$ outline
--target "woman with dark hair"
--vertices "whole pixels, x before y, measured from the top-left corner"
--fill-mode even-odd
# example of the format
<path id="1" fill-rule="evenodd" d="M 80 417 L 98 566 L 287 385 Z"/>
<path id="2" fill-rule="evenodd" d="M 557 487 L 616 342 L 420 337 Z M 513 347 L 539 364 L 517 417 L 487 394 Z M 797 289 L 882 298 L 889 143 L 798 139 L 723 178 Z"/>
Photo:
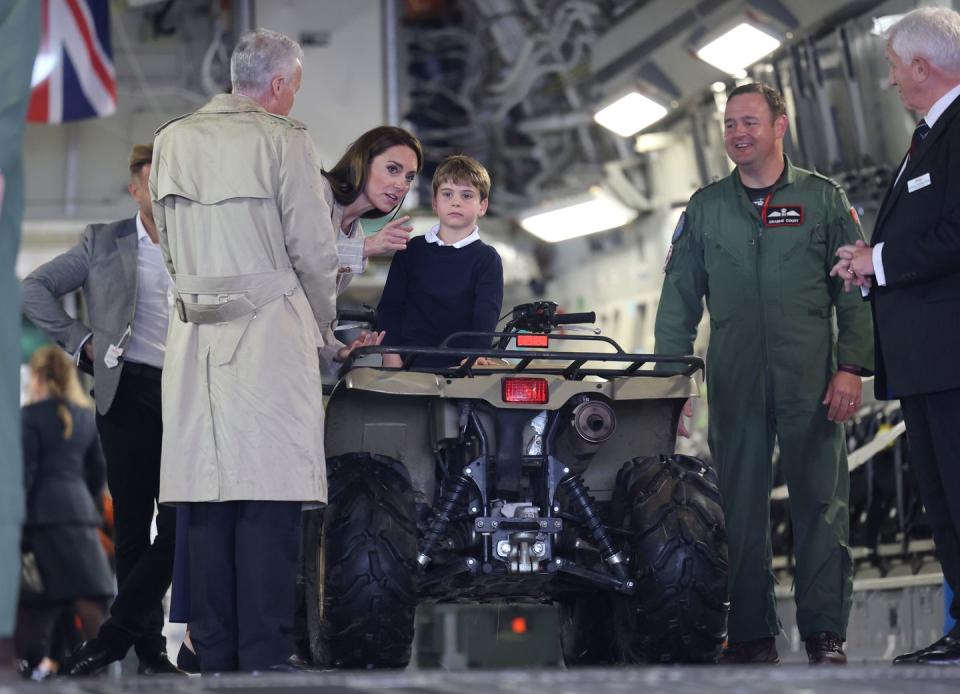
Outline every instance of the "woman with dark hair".
<path id="1" fill-rule="evenodd" d="M 331 211 L 331 221 L 337 237 L 341 263 L 338 294 L 346 287 L 352 272 L 362 272 L 364 262 L 367 257 L 405 249 L 411 227 L 405 225 L 411 217 L 405 216 L 392 220 L 373 236 L 363 237 L 358 221 L 361 217 L 372 216 L 377 217 L 398 210 L 422 165 L 422 148 L 416 137 L 402 128 L 391 126 L 380 126 L 365 133 L 352 143 L 335 166 L 322 172 L 328 187 L 323 192 Z"/>
<path id="2" fill-rule="evenodd" d="M 421 144 L 414 135 L 402 128 L 391 126 L 380 126 L 366 132 L 350 144 L 338 162 L 329 170 L 321 170 L 325 184 L 321 192 L 331 211 L 331 230 L 337 241 L 339 267 L 337 294 L 344 292 L 353 275 L 364 271 L 367 257 L 405 250 L 412 227 L 408 225 L 409 215 L 392 219 L 375 234 L 368 236 L 363 235 L 359 220 L 365 217 L 380 217 L 392 211 L 396 214 L 422 165 L 423 158 Z M 322 369 L 328 373 L 336 373 L 335 362 L 343 361 L 353 348 L 381 344 L 383 333 L 364 333 L 348 347 L 334 337 L 331 329 L 324 337 L 325 346 L 321 353 Z M 320 220 L 322 234 L 326 220 Z"/>
<path id="3" fill-rule="evenodd" d="M 100 502 L 105 480 L 105 464 L 96 429 L 92 404 L 82 391 L 72 361 L 61 349 L 50 346 L 36 350 L 30 361 L 29 404 L 22 409 L 24 480 L 27 503 L 22 545 L 25 563 L 38 569 L 31 590 L 22 594 L 15 637 L 16 648 L 24 675 L 42 678 L 56 671 L 56 663 L 50 660 L 49 642 L 54 625 L 64 610 L 72 609 L 79 618 L 84 633 L 90 638 L 97 634 L 105 613 L 106 600 L 114 594 L 114 580 L 97 532 L 101 523 Z"/>
<path id="4" fill-rule="evenodd" d="M 360 250 L 363 258 L 404 249 L 411 228 L 404 225 L 409 216 L 393 220 L 372 236 L 364 238 L 355 222 L 373 211 L 377 217 L 399 208 L 415 177 L 422 167 L 422 148 L 416 137 L 402 128 L 391 126 L 380 126 L 365 133 L 352 143 L 334 167 L 321 171 L 330 188 L 323 192 L 332 210 L 332 222 L 339 235 L 340 248 L 346 250 L 350 244 L 344 242 L 348 239 Z"/>

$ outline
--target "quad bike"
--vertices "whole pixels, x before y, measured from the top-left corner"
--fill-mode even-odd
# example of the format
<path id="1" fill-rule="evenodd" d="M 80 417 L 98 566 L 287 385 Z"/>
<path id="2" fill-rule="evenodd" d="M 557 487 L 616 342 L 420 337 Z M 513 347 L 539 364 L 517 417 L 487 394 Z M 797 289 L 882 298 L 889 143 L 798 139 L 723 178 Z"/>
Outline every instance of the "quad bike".
<path id="1" fill-rule="evenodd" d="M 304 545 L 307 625 L 311 656 L 324 665 L 348 668 L 405 667 L 410 659 L 416 604 L 427 602 L 559 604 L 561 647 L 567 665 L 715 661 L 725 637 L 728 605 L 726 539 L 715 472 L 697 459 L 673 454 L 678 415 L 686 399 L 698 393 L 693 376 L 704 364 L 696 357 L 629 354 L 610 338 L 594 334 L 554 334 L 559 326 L 594 321 L 593 314 L 558 314 L 554 302 L 539 302 L 515 307 L 504 332 L 485 334 L 492 346 L 487 349 L 449 347 L 458 338 L 479 333 L 454 334 L 439 348 L 372 346 L 355 350 L 330 395 L 325 419 L 330 503 L 306 528 Z M 372 354 L 401 353 L 403 367 L 358 366 Z M 418 358 L 449 358 L 450 367 L 417 369 Z M 552 351 L 557 342 L 600 351 Z M 476 364 L 481 356 L 497 360 L 494 366 Z"/>

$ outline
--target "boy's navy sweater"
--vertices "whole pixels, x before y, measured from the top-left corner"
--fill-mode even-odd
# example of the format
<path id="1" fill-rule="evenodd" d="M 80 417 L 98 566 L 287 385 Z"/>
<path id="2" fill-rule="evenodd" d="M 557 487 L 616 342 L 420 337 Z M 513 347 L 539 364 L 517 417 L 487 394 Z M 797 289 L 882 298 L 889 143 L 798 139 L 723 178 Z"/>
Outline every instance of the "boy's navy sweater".
<path id="1" fill-rule="evenodd" d="M 436 347 L 452 333 L 463 331 L 493 332 L 496 328 L 503 301 L 503 274 L 501 258 L 494 248 L 478 240 L 460 248 L 427 242 L 423 236 L 413 238 L 406 249 L 394 255 L 378 309 L 379 328 L 386 331 L 383 345 Z M 490 347 L 491 338 L 456 339 L 451 347 Z M 425 359 L 421 357 L 412 366 L 446 366 L 454 362 L 446 359 Z"/>

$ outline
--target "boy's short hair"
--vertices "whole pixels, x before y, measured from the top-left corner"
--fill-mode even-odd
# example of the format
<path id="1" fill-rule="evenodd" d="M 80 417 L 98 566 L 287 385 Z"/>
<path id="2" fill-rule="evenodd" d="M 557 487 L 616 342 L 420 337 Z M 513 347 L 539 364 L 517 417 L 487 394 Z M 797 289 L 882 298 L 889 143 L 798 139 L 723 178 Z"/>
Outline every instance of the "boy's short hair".
<path id="1" fill-rule="evenodd" d="M 491 182 L 489 174 L 483 165 L 475 159 L 466 155 L 452 155 L 445 158 L 436 169 L 432 181 L 433 196 L 436 197 L 440 185 L 444 183 L 453 183 L 463 185 L 471 185 L 478 190 L 481 200 L 485 200 L 490 196 Z"/>
<path id="2" fill-rule="evenodd" d="M 129 170 L 131 177 L 138 177 L 145 165 L 151 164 L 153 152 L 153 143 L 148 144 L 138 144 L 133 146 L 129 160 Z"/>

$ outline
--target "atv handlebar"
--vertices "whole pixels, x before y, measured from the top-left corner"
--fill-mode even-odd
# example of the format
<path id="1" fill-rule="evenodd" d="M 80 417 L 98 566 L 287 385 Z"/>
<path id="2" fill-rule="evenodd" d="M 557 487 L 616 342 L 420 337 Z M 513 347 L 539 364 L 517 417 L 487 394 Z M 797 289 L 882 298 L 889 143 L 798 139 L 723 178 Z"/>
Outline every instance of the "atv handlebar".
<path id="1" fill-rule="evenodd" d="M 552 322 L 556 325 L 565 325 L 585 323 L 596 323 L 596 313 L 591 311 L 591 312 L 572 313 L 558 314 L 554 315 Z"/>

